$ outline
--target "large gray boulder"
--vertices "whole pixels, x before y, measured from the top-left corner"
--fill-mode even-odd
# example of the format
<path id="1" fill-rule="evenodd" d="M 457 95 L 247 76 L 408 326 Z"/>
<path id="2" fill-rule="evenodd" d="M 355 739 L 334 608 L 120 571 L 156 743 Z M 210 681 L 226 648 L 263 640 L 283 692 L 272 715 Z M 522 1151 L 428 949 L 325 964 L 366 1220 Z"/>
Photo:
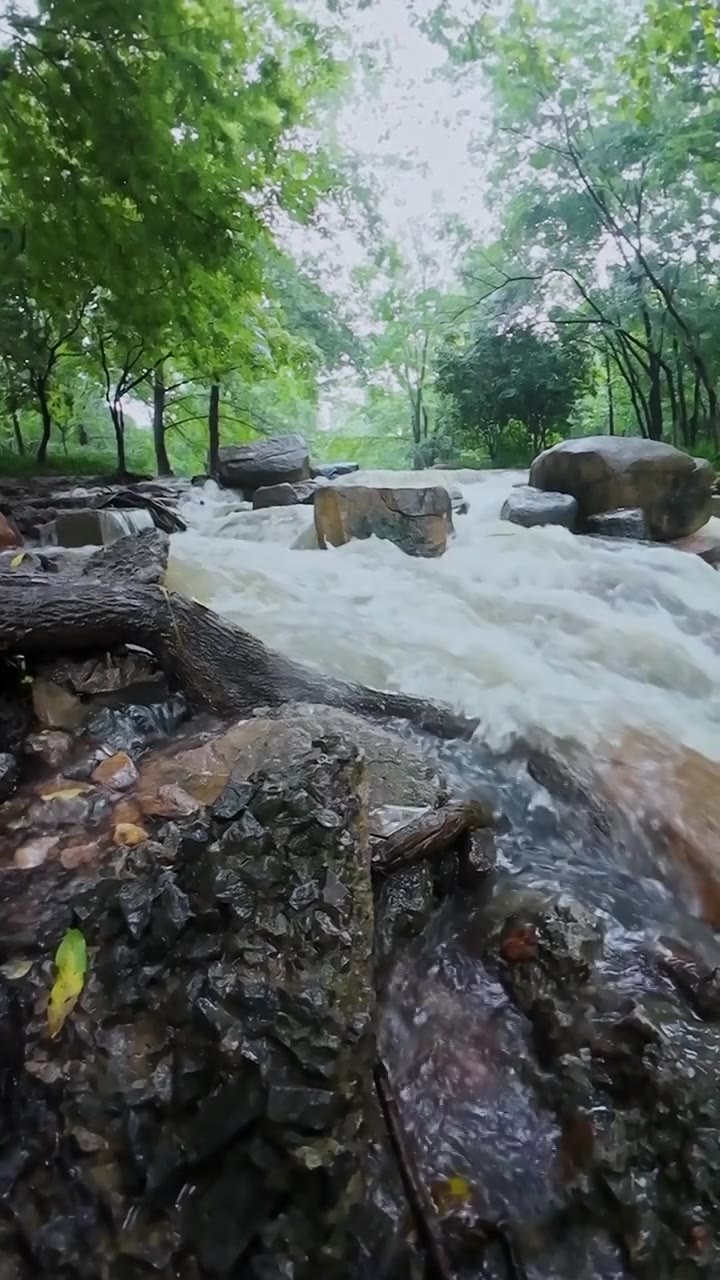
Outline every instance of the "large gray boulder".
<path id="1" fill-rule="evenodd" d="M 578 505 L 575 499 L 568 495 L 561 493 L 542 492 L 529 486 L 520 486 L 512 491 L 506 500 L 501 511 L 501 519 L 526 528 L 541 527 L 550 525 L 564 527 L 572 532 L 577 525 Z"/>
<path id="2" fill-rule="evenodd" d="M 644 512 L 651 536 L 659 541 L 668 541 L 692 534 L 710 519 L 714 471 L 708 462 L 695 459 L 664 443 L 639 439 L 600 436 L 565 441 L 542 453 L 532 464 L 529 483 L 537 489 L 568 494 L 577 499 L 581 521 L 598 514 L 619 509 L 639 508 Z"/>
<path id="3" fill-rule="evenodd" d="M 258 488 L 285 483 L 292 484 L 309 479 L 311 474 L 308 444 L 302 436 L 290 434 L 240 446 L 235 445 L 223 446 L 219 451 L 219 481 L 221 485 L 242 490 L 251 494 Z"/>

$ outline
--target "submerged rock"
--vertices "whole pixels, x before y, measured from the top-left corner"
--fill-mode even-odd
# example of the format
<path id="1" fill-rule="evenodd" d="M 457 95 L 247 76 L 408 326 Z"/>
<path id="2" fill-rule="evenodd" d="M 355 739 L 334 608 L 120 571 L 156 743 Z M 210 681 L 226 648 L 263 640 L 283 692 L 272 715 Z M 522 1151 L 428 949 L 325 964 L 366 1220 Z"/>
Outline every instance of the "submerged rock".
<path id="1" fill-rule="evenodd" d="M 51 680 L 38 676 L 32 682 L 32 698 L 35 714 L 40 724 L 49 729 L 68 730 L 76 730 L 87 718 L 87 710 L 78 697 Z"/>
<path id="2" fill-rule="evenodd" d="M 393 542 L 409 555 L 424 557 L 436 557 L 445 553 L 448 537 L 453 530 L 451 501 L 447 490 L 441 487 L 395 489 L 329 485 L 318 490 L 314 500 L 315 527 L 321 547 L 338 547 L 354 539 L 366 539 L 372 536 Z"/>
<path id="3" fill-rule="evenodd" d="M 59 768 L 67 759 L 71 752 L 73 739 L 70 734 L 59 730 L 45 730 L 39 733 L 28 735 L 24 744 L 24 752 L 31 759 L 36 759 L 55 769 Z"/>
<path id="4" fill-rule="evenodd" d="M 518 486 L 510 493 L 501 510 L 500 518 L 526 528 L 539 527 L 551 525 L 564 527 L 572 531 L 576 528 L 578 513 L 578 505 L 574 498 L 562 493 L 542 492 L 529 486 Z"/>
<path id="5" fill-rule="evenodd" d="M 310 479 L 310 467 L 308 445 L 301 435 L 287 434 L 251 444 L 239 446 L 222 446 L 219 451 L 219 481 L 222 486 L 239 489 L 250 494 L 263 487 L 286 483 L 293 484 Z"/>
<path id="6" fill-rule="evenodd" d="M 541 490 L 570 494 L 578 501 L 580 520 L 609 511 L 639 508 L 644 512 L 651 536 L 659 541 L 670 541 L 693 533 L 708 521 L 711 514 L 711 496 L 714 474 L 710 463 L 695 459 L 665 443 L 635 438 L 600 436 L 564 441 L 541 454 L 532 464 L 529 484 Z"/>

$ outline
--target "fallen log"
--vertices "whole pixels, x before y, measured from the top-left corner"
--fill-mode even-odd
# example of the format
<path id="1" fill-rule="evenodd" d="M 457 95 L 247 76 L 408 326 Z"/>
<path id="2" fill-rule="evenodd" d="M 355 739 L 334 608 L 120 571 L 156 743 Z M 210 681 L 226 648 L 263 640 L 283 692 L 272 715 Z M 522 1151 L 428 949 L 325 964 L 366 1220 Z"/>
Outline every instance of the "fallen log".
<path id="1" fill-rule="evenodd" d="M 316 673 L 266 648 L 257 638 L 221 618 L 204 606 L 157 585 L 140 583 L 128 578 L 117 583 L 85 577 L 65 581 L 62 574 L 52 578 L 26 573 L 21 582 L 10 573 L 0 574 L 0 654 L 22 654 L 27 657 L 92 650 L 128 642 L 150 649 L 166 672 L 175 676 L 191 700 L 207 705 L 223 715 L 249 716 L 258 706 L 277 706 L 290 701 L 323 703 L 370 716 L 403 719 L 436 736 L 470 738 L 477 723 L 436 704 L 397 693 L 379 691 Z"/>
<path id="2" fill-rule="evenodd" d="M 436 810 L 429 810 L 384 838 L 380 837 L 373 841 L 372 867 L 374 873 L 388 875 L 424 860 L 439 856 L 449 851 L 466 834 L 479 828 L 492 826 L 493 814 L 489 807 L 480 803 L 464 802 L 452 804 Z"/>

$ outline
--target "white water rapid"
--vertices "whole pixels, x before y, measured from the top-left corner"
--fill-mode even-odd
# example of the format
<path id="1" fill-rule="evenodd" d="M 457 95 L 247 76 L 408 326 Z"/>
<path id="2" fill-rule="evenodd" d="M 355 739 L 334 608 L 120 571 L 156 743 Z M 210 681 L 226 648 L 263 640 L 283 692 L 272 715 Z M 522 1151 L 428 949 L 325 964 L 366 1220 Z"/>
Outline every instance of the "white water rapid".
<path id="1" fill-rule="evenodd" d="M 444 557 L 429 561 L 408 557 L 392 544 L 373 539 L 330 551 L 294 549 L 292 543 L 313 524 L 311 507 L 289 507 L 254 512 L 211 483 L 191 494 L 182 510 L 190 531 L 173 539 L 168 585 L 205 603 L 286 654 L 320 670 L 376 686 L 431 697 L 481 718 L 478 732 L 490 746 L 504 747 L 515 737 L 569 737 L 589 747 L 619 739 L 628 728 L 643 729 L 667 741 L 692 747 L 707 757 L 720 760 L 720 576 L 698 558 L 669 548 L 603 544 L 556 529 L 523 530 L 499 520 L 500 507 L 512 485 L 523 478 L 514 472 L 358 473 L 349 482 L 400 486 L 445 483 L 459 485 L 471 505 L 469 514 L 455 517 L 456 536 Z"/>

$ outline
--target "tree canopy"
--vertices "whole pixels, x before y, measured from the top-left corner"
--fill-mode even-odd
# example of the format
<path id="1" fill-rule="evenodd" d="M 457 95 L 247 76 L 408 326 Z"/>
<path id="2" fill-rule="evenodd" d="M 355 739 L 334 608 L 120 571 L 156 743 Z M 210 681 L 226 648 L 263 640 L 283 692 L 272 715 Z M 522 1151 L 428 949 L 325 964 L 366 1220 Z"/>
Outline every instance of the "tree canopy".
<path id="1" fill-rule="evenodd" d="M 399 74 L 377 31 L 358 46 L 358 21 L 374 7 L 293 0 L 158 0 L 152 7 L 126 0 L 41 0 L 33 10 L 9 6 L 0 30 L 0 446 L 20 452 L 113 445 L 118 468 L 199 469 L 224 439 L 302 428 L 329 452 L 354 451 L 416 466 L 472 455 L 522 460 L 556 436 L 587 430 L 643 434 L 712 456 L 720 455 L 720 148 L 720 12 L 712 0 L 513 1 L 505 6 L 403 5 L 408 37 L 436 50 L 431 82 L 448 87 L 446 137 L 469 121 L 468 172 L 482 193 L 482 209 L 469 209 L 433 190 L 432 210 L 424 215 L 408 202 L 409 178 L 434 183 L 433 172 L 413 173 L 413 157 L 392 151 L 392 127 L 378 137 L 383 153 L 360 155 L 349 146 L 341 124 Z"/>

